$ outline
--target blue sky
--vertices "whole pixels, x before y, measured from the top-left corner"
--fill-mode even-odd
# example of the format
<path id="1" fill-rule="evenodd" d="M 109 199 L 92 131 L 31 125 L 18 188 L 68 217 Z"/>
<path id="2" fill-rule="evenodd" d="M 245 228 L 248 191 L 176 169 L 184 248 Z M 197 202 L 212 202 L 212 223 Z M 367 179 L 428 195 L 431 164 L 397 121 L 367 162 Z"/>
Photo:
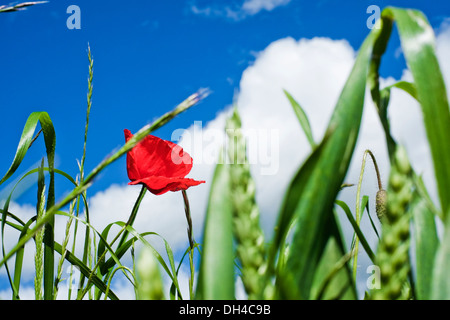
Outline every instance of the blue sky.
<path id="1" fill-rule="evenodd" d="M 124 143 L 123 128 L 135 131 L 172 108 L 200 88 L 210 88 L 212 95 L 155 133 L 168 140 L 175 129 L 188 128 L 197 120 L 205 125 L 236 99 L 236 92 L 243 90 L 244 74 L 256 63 L 261 52 L 269 52 L 267 48 L 281 39 L 291 38 L 297 40 L 321 37 L 335 41 L 344 39 L 352 48 L 339 48 L 338 52 L 356 51 L 370 31 L 365 24 L 370 15 L 366 11 L 369 5 L 378 5 L 381 9 L 389 5 L 416 8 L 424 12 L 433 28 L 437 31 L 450 16 L 450 5 L 447 0 L 423 1 L 374 1 L 350 0 L 341 1 L 259 0 L 207 1 L 203 0 L 127 1 L 71 1 L 55 0 L 19 12 L 0 14 L 0 28 L 2 35 L 0 85 L 0 107 L 2 118 L 0 141 L 2 152 L 0 159 L 0 176 L 5 173 L 11 164 L 24 123 L 32 111 L 47 111 L 55 125 L 56 139 L 57 167 L 74 176 L 78 171 L 76 160 L 81 158 L 84 134 L 88 69 L 87 48 L 89 42 L 94 60 L 94 89 L 87 148 L 86 171 L 90 172 L 106 155 Z M 381 74 L 399 79 L 406 68 L 399 47 L 398 37 L 395 29 L 387 52 L 383 59 Z M 124 185 L 128 182 L 124 157 L 107 169 L 89 190 L 90 195 L 109 189 L 112 184 Z M 40 138 L 29 152 L 14 178 L 18 177 L 37 163 L 46 154 L 43 142 Z M 66 11 L 69 5 L 78 5 L 81 11 L 81 29 L 68 30 L 66 22 L 70 15 Z M 34 204 L 36 197 L 35 186 L 31 180 L 30 188 L 15 202 Z M 57 197 L 61 198 L 70 186 L 62 180 L 57 180 Z M 204 193 L 210 187 L 206 185 L 197 189 Z M 257 7 L 258 4 L 273 4 L 273 7 Z M 192 178 L 204 180 L 201 175 Z"/>

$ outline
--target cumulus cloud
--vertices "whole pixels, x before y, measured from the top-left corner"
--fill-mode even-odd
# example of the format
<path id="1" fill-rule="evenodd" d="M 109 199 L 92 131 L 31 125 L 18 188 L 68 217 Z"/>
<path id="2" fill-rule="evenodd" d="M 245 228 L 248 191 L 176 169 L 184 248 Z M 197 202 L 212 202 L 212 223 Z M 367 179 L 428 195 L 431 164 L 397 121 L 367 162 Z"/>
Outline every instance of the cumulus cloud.
<path id="1" fill-rule="evenodd" d="M 227 4 L 212 4 L 208 2 L 207 4 L 203 6 L 197 3 L 192 3 L 190 7 L 190 11 L 195 14 L 210 17 L 221 17 L 229 19 L 238 21 L 246 18 L 246 17 L 255 15 L 263 11 L 271 11 L 278 7 L 283 6 L 288 4 L 292 0 L 245 0 L 243 3 L 227 2 Z"/>
<path id="2" fill-rule="evenodd" d="M 346 40 L 333 40 L 326 38 L 302 39 L 285 38 L 274 42 L 258 54 L 255 62 L 243 72 L 236 101 L 242 120 L 243 130 L 249 139 L 257 144 L 249 144 L 249 155 L 255 161 L 251 162 L 252 174 L 257 186 L 257 201 L 260 208 L 262 226 L 269 240 L 285 192 L 293 175 L 310 152 L 310 148 L 296 117 L 282 90 L 285 89 L 303 106 L 310 120 L 315 140 L 320 142 L 337 100 L 354 63 L 356 52 Z M 207 183 L 188 189 L 188 193 L 193 217 L 195 237 L 200 240 L 212 177 L 220 147 L 224 142 L 225 120 L 231 109 L 227 106 L 214 120 L 206 124 L 196 123 L 187 129 L 174 131 L 173 140 L 178 141 L 194 160 L 194 166 L 188 177 L 205 180 Z M 399 90 L 393 90 L 389 112 L 394 138 L 405 146 L 415 169 L 424 175 L 426 183 L 435 195 L 434 175 L 419 105 L 407 94 Z M 154 231 L 169 242 L 174 251 L 185 250 L 188 244 L 182 194 L 169 192 L 158 197 L 148 193 L 142 203 L 134 227 L 140 232 Z M 369 93 L 367 92 L 360 134 L 347 177 L 346 182 L 357 183 L 364 150 L 369 149 L 376 155 L 384 184 L 388 181 L 389 165 L 384 135 Z M 92 225 L 101 231 L 106 225 L 114 221 L 126 221 L 138 196 L 140 186 L 113 185 L 89 198 Z M 447 85 L 450 79 L 450 65 L 446 59 L 450 54 L 450 28 L 446 27 L 441 29 L 437 38 L 437 53 Z M 368 159 L 365 173 L 362 193 L 370 196 L 373 201 L 377 186 L 373 167 Z M 356 193 L 354 188 L 347 188 L 339 196 L 354 209 Z M 376 238 L 368 221 L 363 219 L 362 226 L 372 244 L 376 244 Z M 163 242 L 158 236 L 147 237 L 160 252 L 164 252 Z M 348 242 L 352 234 L 351 228 L 344 220 L 343 226 Z M 363 275 L 369 261 L 363 255 L 360 261 Z M 393 83 L 396 79 L 382 79 L 382 85 Z M 411 81 L 409 72 L 405 71 L 402 79 Z M 263 1 L 246 1 L 254 4 L 258 3 L 262 6 Z M 372 214 L 375 206 L 371 201 Z M 270 138 L 276 135 L 276 142 Z"/>
<path id="3" fill-rule="evenodd" d="M 242 5 L 242 10 L 252 15 L 259 13 L 262 10 L 272 11 L 274 8 L 288 4 L 291 0 L 245 0 L 243 4 Z"/>

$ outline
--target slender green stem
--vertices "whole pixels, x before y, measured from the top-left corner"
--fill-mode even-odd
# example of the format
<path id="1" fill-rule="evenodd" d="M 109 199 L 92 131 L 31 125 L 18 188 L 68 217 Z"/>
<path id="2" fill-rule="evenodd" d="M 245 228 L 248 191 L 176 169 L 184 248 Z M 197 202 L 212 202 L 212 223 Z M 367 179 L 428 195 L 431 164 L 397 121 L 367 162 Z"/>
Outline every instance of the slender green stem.
<path id="1" fill-rule="evenodd" d="M 382 185 L 379 171 L 377 163 L 374 154 L 369 150 L 365 150 L 363 157 L 359 179 L 357 188 L 356 203 L 356 221 L 358 228 L 360 225 L 362 214 L 360 206 L 361 191 L 362 183 L 367 155 L 370 155 L 374 165 L 376 173 L 378 186 L 379 190 L 382 189 Z M 357 267 L 358 254 L 359 246 L 359 238 L 355 232 L 354 239 L 354 246 L 353 250 L 354 254 L 353 265 L 353 276 L 356 281 Z"/>
<path id="2" fill-rule="evenodd" d="M 54 300 L 56 300 L 58 292 L 58 285 L 61 280 L 62 274 L 62 267 L 67 254 L 67 246 L 69 241 L 70 235 L 70 230 L 73 220 L 73 213 L 75 205 L 76 200 L 74 198 L 74 202 L 73 200 L 70 205 L 69 212 L 70 216 L 66 224 L 65 236 L 62 245 L 62 251 L 57 270 L 57 276 L 55 280 L 54 293 Z M 73 283 L 71 282 L 72 272 L 70 275 L 70 279 L 69 284 Z M 70 295 L 69 293 L 68 299 L 70 299 Z"/>
<path id="3" fill-rule="evenodd" d="M 92 104 L 93 80 L 93 61 L 90 48 L 88 45 L 89 74 L 88 83 L 87 103 L 87 107 L 86 118 L 84 139 L 83 154 L 81 159 L 80 168 L 80 181 L 83 181 L 84 177 L 84 166 L 86 154 L 87 136 L 89 125 L 90 112 Z M 90 256 L 91 248 L 91 241 L 90 237 L 91 235 L 90 228 L 86 226 L 85 233 L 84 246 L 83 259 L 83 263 L 87 264 L 88 260 Z M 88 209 L 85 207 L 85 217 L 88 226 L 90 224 L 89 213 Z M 81 274 L 80 283 L 80 288 L 83 286 L 84 278 Z M 83 194 L 86 198 L 86 189 Z"/>
<path id="4" fill-rule="evenodd" d="M 194 273 L 195 271 L 193 259 L 194 252 L 195 246 L 195 241 L 193 235 L 193 230 L 192 221 L 189 202 L 187 194 L 185 190 L 182 190 L 182 194 L 184 202 L 185 208 L 185 213 L 188 225 L 187 231 L 188 235 L 189 243 L 190 247 L 189 251 L 190 273 L 189 284 L 189 288 L 190 298 L 192 299 L 194 295 L 193 290 Z"/>
<path id="5" fill-rule="evenodd" d="M 132 226 L 136 218 L 138 210 L 147 190 L 146 186 L 142 185 L 138 198 L 133 207 L 132 212 L 128 220 L 127 225 L 128 225 Z M 117 247 L 121 247 L 125 242 L 129 233 L 126 229 Z"/>
<path id="6" fill-rule="evenodd" d="M 43 230 L 37 233 L 36 238 L 35 269 L 35 300 L 42 300 L 43 296 L 42 295 L 43 268 Z M 45 197 L 45 185 L 43 185 L 41 189 L 40 196 L 38 200 L 38 206 L 37 219 L 40 219 L 44 213 L 45 207 L 44 209 Z"/>

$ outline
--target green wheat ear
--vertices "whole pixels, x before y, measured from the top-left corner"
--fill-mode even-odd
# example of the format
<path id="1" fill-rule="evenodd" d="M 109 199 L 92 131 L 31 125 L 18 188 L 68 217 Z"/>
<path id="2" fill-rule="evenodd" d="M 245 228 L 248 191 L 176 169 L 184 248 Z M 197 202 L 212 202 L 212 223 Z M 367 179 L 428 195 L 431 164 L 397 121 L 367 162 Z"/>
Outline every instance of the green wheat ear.
<path id="1" fill-rule="evenodd" d="M 226 131 L 229 138 L 228 153 L 228 157 L 231 163 L 230 169 L 231 196 L 233 207 L 233 229 L 237 244 L 237 255 L 241 265 L 241 271 L 243 284 L 249 299 L 262 299 L 264 288 L 264 275 L 266 270 L 264 240 L 264 236 L 259 223 L 259 210 L 255 198 L 256 186 L 251 176 L 249 164 L 246 157 L 246 142 L 241 130 L 241 121 L 236 108 L 231 117 L 227 120 L 226 127 Z"/>
<path id="2" fill-rule="evenodd" d="M 379 244 L 376 258 L 376 262 L 380 270 L 380 289 L 372 291 L 372 299 L 384 300 L 403 299 L 409 298 L 410 292 L 408 284 L 408 277 L 410 270 L 410 266 L 408 253 L 410 246 L 410 214 L 408 211 L 408 205 L 412 198 L 412 184 L 411 175 L 412 171 L 407 156 L 405 149 L 398 147 L 396 151 L 389 179 L 389 184 L 387 192 L 384 196 L 380 196 L 385 203 L 386 210 L 382 218 L 383 226 L 382 237 Z"/>

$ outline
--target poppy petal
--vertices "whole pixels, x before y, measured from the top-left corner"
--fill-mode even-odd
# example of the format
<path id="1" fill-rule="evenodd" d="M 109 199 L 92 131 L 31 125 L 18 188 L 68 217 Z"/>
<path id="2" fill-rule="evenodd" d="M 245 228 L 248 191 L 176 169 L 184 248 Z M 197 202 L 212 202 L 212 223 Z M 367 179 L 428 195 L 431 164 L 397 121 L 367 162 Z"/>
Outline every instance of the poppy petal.
<path id="1" fill-rule="evenodd" d="M 169 191 L 174 191 L 185 190 L 192 186 L 195 186 L 206 182 L 204 181 L 198 181 L 193 179 L 187 178 L 171 178 L 159 176 L 152 176 L 130 182 L 129 185 L 144 184 L 150 192 L 156 195 L 160 195 Z"/>
<path id="2" fill-rule="evenodd" d="M 172 142 L 161 139 L 152 135 L 148 135 L 142 140 L 131 150 L 127 153 L 127 169 L 130 180 L 135 180 L 151 176 L 158 176 L 184 178 L 189 173 L 192 168 L 192 159 L 188 153 L 184 151 L 181 147 Z M 125 138 L 127 142 L 133 136 L 130 131 L 125 129 Z"/>
<path id="3" fill-rule="evenodd" d="M 134 160 L 133 151 L 133 149 L 127 153 L 127 171 L 129 179 L 132 181 L 140 178 L 140 175 L 139 170 L 137 164 Z M 131 130 L 126 129 L 124 130 L 125 136 L 126 143 L 133 136 L 130 131 Z"/>

